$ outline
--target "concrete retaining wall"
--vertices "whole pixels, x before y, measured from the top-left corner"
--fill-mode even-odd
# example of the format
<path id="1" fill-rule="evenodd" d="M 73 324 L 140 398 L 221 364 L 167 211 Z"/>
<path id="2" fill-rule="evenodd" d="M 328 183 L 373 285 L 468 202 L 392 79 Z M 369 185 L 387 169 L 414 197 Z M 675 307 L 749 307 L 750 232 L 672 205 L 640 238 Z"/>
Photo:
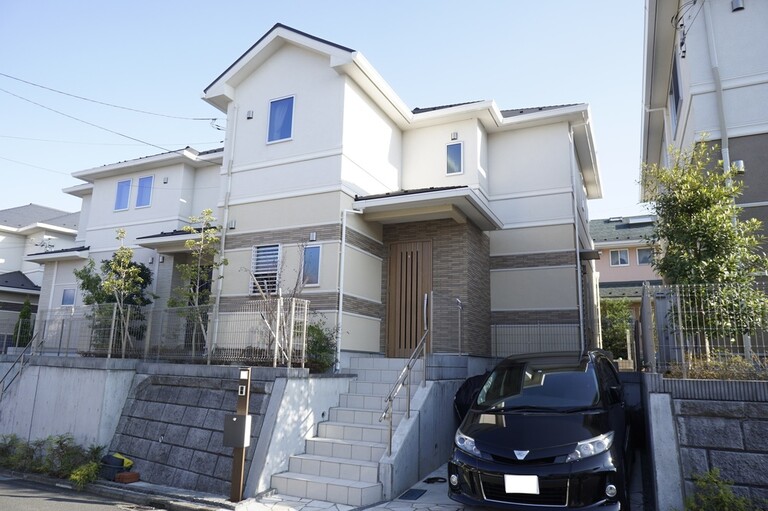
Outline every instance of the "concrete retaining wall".
<path id="1" fill-rule="evenodd" d="M 665 379 L 656 374 L 645 374 L 644 378 L 648 399 L 649 432 L 653 454 L 657 495 L 657 510 L 682 509 L 683 497 L 693 493 L 693 476 L 717 467 L 723 478 L 734 482 L 734 491 L 758 501 L 768 499 L 768 445 L 764 442 L 768 430 L 768 382 L 749 381 L 683 380 Z"/>

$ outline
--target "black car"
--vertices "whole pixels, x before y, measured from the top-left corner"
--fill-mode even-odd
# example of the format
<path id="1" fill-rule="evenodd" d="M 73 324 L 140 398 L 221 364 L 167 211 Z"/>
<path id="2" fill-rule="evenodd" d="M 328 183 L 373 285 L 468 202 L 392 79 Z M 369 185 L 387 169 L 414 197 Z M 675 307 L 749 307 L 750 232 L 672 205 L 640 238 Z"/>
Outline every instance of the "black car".
<path id="1" fill-rule="evenodd" d="M 624 407 L 622 387 L 616 370 L 608 355 L 601 351 L 591 351 L 585 354 L 550 353 L 507 358 L 496 366 L 477 393 L 455 436 L 453 455 L 448 465 L 449 495 L 452 499 L 473 506 L 492 506 L 518 510 L 551 510 L 563 508 L 613 510 L 629 510 L 627 479 L 629 424 Z"/>

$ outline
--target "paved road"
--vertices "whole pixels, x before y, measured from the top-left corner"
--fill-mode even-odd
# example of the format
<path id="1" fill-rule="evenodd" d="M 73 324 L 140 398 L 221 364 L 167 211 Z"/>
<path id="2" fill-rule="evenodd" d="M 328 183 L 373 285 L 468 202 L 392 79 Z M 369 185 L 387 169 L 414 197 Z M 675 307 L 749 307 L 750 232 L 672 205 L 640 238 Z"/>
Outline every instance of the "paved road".
<path id="1" fill-rule="evenodd" d="M 156 509 L 151 507 L 137 505 L 74 491 L 68 488 L 54 487 L 26 480 L 0 476 L 0 510 L 7 511 L 147 511 Z"/>

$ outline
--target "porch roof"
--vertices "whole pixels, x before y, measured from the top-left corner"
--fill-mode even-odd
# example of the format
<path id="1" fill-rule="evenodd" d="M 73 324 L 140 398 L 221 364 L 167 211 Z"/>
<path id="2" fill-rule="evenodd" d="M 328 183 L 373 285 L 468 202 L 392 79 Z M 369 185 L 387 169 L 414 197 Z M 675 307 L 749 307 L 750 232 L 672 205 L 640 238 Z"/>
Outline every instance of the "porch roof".
<path id="1" fill-rule="evenodd" d="M 199 232 L 190 232 L 180 229 L 170 231 L 165 231 L 155 234 L 136 238 L 137 244 L 142 247 L 156 250 L 160 253 L 174 253 L 189 252 L 185 244 L 187 240 L 194 239 L 199 236 Z"/>
<path id="2" fill-rule="evenodd" d="M 387 224 L 447 219 L 452 219 L 459 223 L 464 223 L 469 219 L 484 231 L 497 230 L 503 227 L 501 220 L 495 215 L 479 192 L 467 186 L 455 186 L 453 187 L 434 187 L 422 189 L 404 190 L 382 194 L 366 196 L 356 196 L 352 207 L 361 211 L 366 220 Z"/>
<path id="3" fill-rule="evenodd" d="M 89 255 L 90 246 L 79 246 L 64 249 L 28 254 L 24 259 L 31 262 L 44 263 L 48 261 L 59 261 L 72 260 L 87 259 Z"/>

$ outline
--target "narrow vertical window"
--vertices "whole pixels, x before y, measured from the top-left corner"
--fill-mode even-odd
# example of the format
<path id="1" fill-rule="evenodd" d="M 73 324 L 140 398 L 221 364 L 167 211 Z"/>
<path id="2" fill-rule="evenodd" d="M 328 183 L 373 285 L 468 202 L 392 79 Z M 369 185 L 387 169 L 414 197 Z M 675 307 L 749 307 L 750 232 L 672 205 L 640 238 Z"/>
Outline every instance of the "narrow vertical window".
<path id="1" fill-rule="evenodd" d="M 463 172 L 462 143 L 452 143 L 447 145 L 447 174 L 459 174 Z"/>
<path id="2" fill-rule="evenodd" d="M 302 270 L 302 281 L 304 285 L 311 286 L 319 285 L 320 257 L 320 246 L 306 246 L 304 250 Z"/>
<path id="3" fill-rule="evenodd" d="M 680 114 L 682 100 L 680 78 L 677 62 L 676 58 L 673 62 L 673 64 L 669 97 L 669 109 L 671 125 L 671 132 L 674 138 Z"/>
<path id="4" fill-rule="evenodd" d="M 117 186 L 114 210 L 124 210 L 128 209 L 130 194 L 131 184 L 131 180 L 118 181 Z"/>
<path id="5" fill-rule="evenodd" d="M 259 295 L 263 294 L 272 294 L 277 292 L 278 284 L 278 276 L 280 253 L 280 245 L 263 245 L 252 247 L 252 279 L 250 287 L 251 294 Z"/>
<path id="6" fill-rule="evenodd" d="M 136 208 L 150 206 L 151 202 L 151 198 L 153 185 L 153 176 L 139 177 L 138 184 L 136 203 Z"/>
<path id="7" fill-rule="evenodd" d="M 284 140 L 292 139 L 293 114 L 294 106 L 294 96 L 284 98 L 271 101 L 270 106 L 268 130 L 268 142 L 274 142 Z"/>

